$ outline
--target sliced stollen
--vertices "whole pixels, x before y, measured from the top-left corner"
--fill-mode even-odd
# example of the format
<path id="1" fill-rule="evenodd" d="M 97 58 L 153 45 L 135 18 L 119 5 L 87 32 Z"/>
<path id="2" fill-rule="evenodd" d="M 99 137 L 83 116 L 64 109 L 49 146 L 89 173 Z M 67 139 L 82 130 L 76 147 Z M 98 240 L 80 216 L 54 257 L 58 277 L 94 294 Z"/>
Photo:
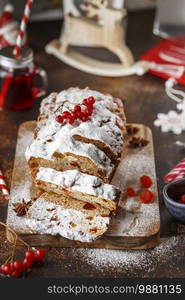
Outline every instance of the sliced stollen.
<path id="1" fill-rule="evenodd" d="M 103 208 L 96 204 L 94 209 L 83 209 L 84 205 L 91 205 L 88 203 L 84 203 L 83 201 L 79 201 L 72 199 L 68 199 L 68 201 L 64 198 L 62 203 L 61 195 L 51 194 L 44 193 L 35 201 L 29 209 L 27 213 L 26 224 L 30 231 L 34 233 L 43 234 L 60 235 L 66 238 L 83 242 L 91 242 L 101 236 L 105 233 L 108 227 L 110 220 L 110 210 Z"/>
<path id="2" fill-rule="evenodd" d="M 35 183 L 39 190 L 40 189 L 49 192 L 53 192 L 65 196 L 69 196 L 75 199 L 80 200 L 94 204 L 95 203 L 99 204 L 103 207 L 107 208 L 111 211 L 115 211 L 120 197 L 121 191 L 113 185 L 109 184 L 104 184 L 100 178 L 79 172 L 78 170 L 69 170 L 62 172 L 49 168 L 45 168 L 41 167 L 37 173 Z"/>
<path id="3" fill-rule="evenodd" d="M 43 193 L 38 193 L 38 195 L 37 199 L 42 198 L 43 198 L 47 201 L 54 204 L 59 205 L 66 209 L 73 209 L 78 210 L 88 215 L 88 219 L 91 220 L 91 218 L 97 216 L 108 217 L 112 214 L 108 208 L 103 207 L 99 204 L 97 203 L 93 203 L 93 204 L 79 200 L 77 200 L 70 196 L 66 196 L 62 194 L 61 195 L 51 192 L 41 192 Z"/>
<path id="4" fill-rule="evenodd" d="M 112 121 L 122 130 L 124 130 L 126 119 L 124 112 L 124 108 L 123 104 L 121 100 L 117 98 L 115 98 L 108 94 L 105 95 L 96 91 L 92 90 L 88 88 L 84 89 L 74 88 L 70 88 L 67 90 L 65 90 L 60 93 L 52 93 L 46 98 L 42 100 L 40 108 L 40 114 L 37 119 L 37 128 L 35 131 L 35 138 L 39 130 L 47 121 L 50 118 L 57 113 L 60 114 L 66 111 L 74 110 L 73 109 L 75 105 L 82 105 L 82 99 L 87 98 L 92 95 L 96 98 L 96 102 L 97 109 L 99 106 L 99 110 L 100 115 L 99 122 L 103 115 L 107 115 L 105 120 L 107 123 L 107 117 Z M 97 114 L 93 119 L 97 121 Z M 114 113 L 117 117 L 112 118 Z"/>
<path id="5" fill-rule="evenodd" d="M 86 122 L 84 122 L 79 126 L 75 128 L 71 131 L 72 137 L 76 140 L 86 143 L 94 144 L 96 146 L 108 156 L 111 161 L 116 162 L 120 157 L 123 150 L 123 136 L 118 127 L 113 126 L 109 123 L 102 125 L 103 126 L 98 126 L 92 123 L 91 125 Z"/>
<path id="6" fill-rule="evenodd" d="M 107 156 L 93 144 L 84 143 L 77 141 L 72 138 L 68 136 L 64 136 L 63 142 L 60 142 L 60 139 L 56 139 L 55 142 L 49 141 L 45 143 L 39 140 L 35 140 L 27 150 L 26 154 L 33 178 L 34 179 L 37 172 L 40 166 L 53 168 L 57 170 L 63 171 L 73 169 L 77 169 L 85 173 L 91 174 L 98 177 L 102 178 L 105 182 L 109 182 L 110 178 L 112 177 L 115 166 Z M 54 144 L 58 144 L 58 148 L 53 154 L 53 148 Z"/>
<path id="7" fill-rule="evenodd" d="M 40 111 L 41 113 L 35 133 L 35 140 L 26 151 L 26 155 L 33 178 L 34 179 L 39 167 L 48 167 L 63 171 L 71 169 L 77 169 L 85 173 L 100 177 L 105 182 L 110 182 L 119 161 L 124 144 L 125 124 L 125 120 L 124 109 L 121 100 L 114 98 L 109 95 L 104 95 L 98 92 L 87 89 L 81 90 L 77 88 L 72 88 L 58 94 L 54 93 L 42 102 Z M 84 122 L 77 120 L 71 125 L 66 123 L 60 124 L 56 121 L 56 117 L 64 112 L 73 110 L 76 104 L 83 106 L 83 98 L 93 96 L 96 100 L 92 114 L 88 121 Z M 56 109 L 53 107 L 56 103 Z"/>

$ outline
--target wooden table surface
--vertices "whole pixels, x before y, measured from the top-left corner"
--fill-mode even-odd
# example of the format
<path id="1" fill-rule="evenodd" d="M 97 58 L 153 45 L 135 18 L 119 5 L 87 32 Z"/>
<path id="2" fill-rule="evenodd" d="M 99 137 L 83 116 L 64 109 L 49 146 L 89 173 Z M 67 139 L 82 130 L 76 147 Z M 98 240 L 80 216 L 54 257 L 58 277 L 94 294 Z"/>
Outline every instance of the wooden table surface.
<path id="1" fill-rule="evenodd" d="M 153 131 L 155 151 L 156 165 L 161 211 L 161 238 L 185 232 L 184 226 L 180 225 L 171 218 L 164 206 L 161 194 L 163 183 L 162 178 L 177 162 L 185 156 L 185 150 L 174 143 L 178 140 L 184 141 L 185 133 L 179 136 L 169 133 L 161 133 L 160 129 L 153 126 L 153 122 L 156 118 L 157 113 L 162 112 L 167 112 L 171 109 L 175 109 L 175 104 L 166 96 L 164 88 L 164 80 L 148 74 L 141 77 L 133 76 L 118 78 L 106 78 L 87 74 L 66 65 L 54 57 L 47 55 L 44 51 L 44 46 L 51 40 L 58 37 L 60 33 L 61 22 L 55 21 L 50 22 L 34 23 L 29 25 L 29 33 L 30 43 L 35 53 L 35 62 L 39 65 L 46 69 L 49 79 L 48 93 L 55 91 L 60 91 L 71 86 L 78 86 L 81 88 L 88 86 L 93 89 L 109 93 L 120 98 L 124 99 L 127 118 L 130 123 L 142 123 L 150 127 Z M 171 255 L 169 262 L 168 269 L 165 262 L 162 257 L 160 261 L 147 271 L 142 271 L 139 267 L 121 268 L 117 266 L 113 269 L 108 267 L 102 270 L 90 264 L 79 262 L 79 254 L 76 255 L 74 249 L 48 249 L 48 258 L 43 267 L 37 268 L 32 271 L 29 277 L 125 277 L 185 277 L 185 239 L 182 237 L 180 244 Z M 0 167 L 4 173 L 7 181 L 10 185 L 11 177 L 11 173 L 13 165 L 18 127 L 23 122 L 29 120 L 33 120 L 37 117 L 40 101 L 38 99 L 31 110 L 17 112 L 9 111 L 0 111 Z M 128 34 L 128 44 L 137 60 L 147 49 L 156 44 L 159 39 L 152 34 L 152 30 L 154 14 L 154 11 L 142 11 L 129 13 Z M 0 262 L 4 262 L 12 248 L 5 240 L 4 228 L 0 229 Z M 7 203 L 0 200 L 0 220 L 6 222 Z M 109 54 L 101 50 L 100 56 L 109 58 Z M 18 249 L 18 256 L 22 251 Z M 169 269 L 171 263 L 174 267 Z"/>

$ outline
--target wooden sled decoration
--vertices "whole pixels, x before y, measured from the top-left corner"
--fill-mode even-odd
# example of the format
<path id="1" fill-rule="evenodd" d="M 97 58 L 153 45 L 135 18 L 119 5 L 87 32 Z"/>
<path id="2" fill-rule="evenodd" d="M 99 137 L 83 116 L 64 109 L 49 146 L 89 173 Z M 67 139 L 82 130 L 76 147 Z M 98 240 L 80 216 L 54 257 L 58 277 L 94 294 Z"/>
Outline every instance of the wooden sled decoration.
<path id="1" fill-rule="evenodd" d="M 134 60 L 131 52 L 124 42 L 124 38 L 125 34 L 122 22 L 123 18 L 127 15 L 126 9 L 115 9 L 108 6 L 108 0 L 87 0 L 82 3 L 80 7 L 84 15 L 85 16 L 77 16 L 69 12 L 65 14 L 63 31 L 59 40 L 55 40 L 49 43 L 46 47 L 46 51 L 48 54 L 52 54 L 64 62 L 82 71 L 93 74 L 103 76 L 121 76 L 135 74 L 142 75 L 145 71 L 145 63 L 141 62 L 134 64 Z M 119 59 L 121 63 L 114 63 L 104 62 L 90 58 L 70 49 L 69 46 L 103 47 L 114 53 Z M 64 0 L 64 9 L 65 7 L 65 1 L 69 4 L 69 0 Z"/>

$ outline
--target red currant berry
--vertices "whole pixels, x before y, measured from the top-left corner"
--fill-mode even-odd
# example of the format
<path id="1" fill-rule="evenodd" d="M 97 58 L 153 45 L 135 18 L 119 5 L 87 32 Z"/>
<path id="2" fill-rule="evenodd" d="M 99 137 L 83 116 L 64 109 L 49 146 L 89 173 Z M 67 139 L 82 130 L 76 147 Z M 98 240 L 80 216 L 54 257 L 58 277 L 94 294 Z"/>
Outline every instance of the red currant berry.
<path id="1" fill-rule="evenodd" d="M 0 272 L 4 274 L 4 268 L 5 264 L 2 264 L 0 268 Z"/>
<path id="2" fill-rule="evenodd" d="M 78 119 L 79 113 L 75 112 L 72 112 L 71 115 L 73 119 L 74 117 L 74 120 Z"/>
<path id="3" fill-rule="evenodd" d="M 87 106 L 88 104 L 89 103 L 87 98 L 83 99 L 83 103 L 82 101 L 83 105 Z"/>
<path id="4" fill-rule="evenodd" d="M 23 266 L 23 262 L 21 261 L 15 261 L 13 265 L 14 269 L 20 271 L 22 270 Z"/>
<path id="5" fill-rule="evenodd" d="M 93 103 L 89 101 L 88 106 L 88 107 L 93 108 L 94 107 Z"/>
<path id="6" fill-rule="evenodd" d="M 140 194 L 140 198 L 141 202 L 146 204 L 151 203 L 154 197 L 154 193 L 151 191 L 147 189 L 145 190 Z"/>
<path id="7" fill-rule="evenodd" d="M 17 271 L 19 270 L 15 270 L 11 273 L 11 277 L 16 278 L 22 277 L 21 276 L 21 272 Z"/>
<path id="8" fill-rule="evenodd" d="M 84 114 L 85 115 L 82 115 L 80 119 L 81 119 L 82 122 L 84 122 L 88 121 L 89 117 L 88 119 L 89 116 L 88 116 Z"/>
<path id="9" fill-rule="evenodd" d="M 32 260 L 28 257 L 26 257 L 23 262 L 23 267 L 24 271 L 28 269 L 32 266 L 33 260 Z"/>
<path id="10" fill-rule="evenodd" d="M 85 112 L 82 113 L 82 116 L 89 117 L 90 115 L 89 110 L 87 109 L 83 111 Z"/>
<path id="11" fill-rule="evenodd" d="M 79 113 L 75 113 L 76 117 L 76 119 L 80 119 L 82 114 L 81 112 Z"/>
<path id="12" fill-rule="evenodd" d="M 185 204 L 185 195 L 182 195 L 178 202 L 178 203 Z"/>
<path id="13" fill-rule="evenodd" d="M 40 249 L 36 249 L 36 261 L 41 262 L 45 259 L 46 253 L 47 252 L 43 249 L 39 248 Z"/>
<path id="14" fill-rule="evenodd" d="M 10 263 L 6 263 L 2 265 L 1 268 L 2 272 L 6 275 L 10 275 L 12 273 L 13 269 L 13 268 Z"/>
<path id="15" fill-rule="evenodd" d="M 11 262 L 10 264 L 12 268 L 13 270 L 14 268 L 14 262 Z"/>
<path id="16" fill-rule="evenodd" d="M 127 190 L 127 195 L 130 197 L 135 197 L 136 196 L 136 192 L 135 191 L 132 187 L 128 187 Z"/>
<path id="17" fill-rule="evenodd" d="M 66 119 L 71 116 L 71 113 L 69 111 L 65 111 L 62 113 L 62 117 L 65 119 Z"/>
<path id="18" fill-rule="evenodd" d="M 140 182 L 143 187 L 147 188 L 151 187 L 153 183 L 150 177 L 146 175 L 144 175 L 140 177 Z"/>
<path id="19" fill-rule="evenodd" d="M 92 115 L 93 109 L 92 107 L 88 107 L 88 112 L 90 117 Z"/>
<path id="20" fill-rule="evenodd" d="M 61 115 L 57 115 L 59 116 L 56 116 L 55 120 L 59 123 L 62 124 L 64 119 L 63 118 Z"/>
<path id="21" fill-rule="evenodd" d="M 67 118 L 66 120 L 68 124 L 72 125 L 73 124 L 75 120 L 73 116 L 72 115 L 68 117 Z"/>
<path id="22" fill-rule="evenodd" d="M 96 100 L 95 99 L 93 96 L 89 96 L 91 97 L 88 97 L 88 103 L 92 105 L 94 104 Z"/>
<path id="23" fill-rule="evenodd" d="M 33 250 L 28 250 L 27 252 L 26 250 L 25 257 L 26 259 L 27 257 L 30 261 L 34 261 L 35 259 L 35 251 Z"/>
<path id="24" fill-rule="evenodd" d="M 81 107 L 79 105 L 75 105 L 74 109 L 74 113 L 80 113 L 81 111 Z"/>

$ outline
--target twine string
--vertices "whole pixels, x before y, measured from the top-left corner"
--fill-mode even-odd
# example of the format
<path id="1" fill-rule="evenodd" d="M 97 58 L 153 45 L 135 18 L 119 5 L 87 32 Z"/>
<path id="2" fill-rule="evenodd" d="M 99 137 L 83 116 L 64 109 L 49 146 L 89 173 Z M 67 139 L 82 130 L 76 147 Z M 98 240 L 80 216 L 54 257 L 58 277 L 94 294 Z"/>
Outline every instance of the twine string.
<path id="1" fill-rule="evenodd" d="M 27 247 L 29 249 L 31 248 L 29 244 L 24 241 L 24 240 L 20 238 L 16 232 L 9 226 L 6 224 L 2 222 L 0 222 L 0 225 L 6 228 L 6 230 L 8 230 L 14 237 L 14 243 L 13 243 L 16 247 L 18 243 L 18 242 L 23 245 Z"/>

